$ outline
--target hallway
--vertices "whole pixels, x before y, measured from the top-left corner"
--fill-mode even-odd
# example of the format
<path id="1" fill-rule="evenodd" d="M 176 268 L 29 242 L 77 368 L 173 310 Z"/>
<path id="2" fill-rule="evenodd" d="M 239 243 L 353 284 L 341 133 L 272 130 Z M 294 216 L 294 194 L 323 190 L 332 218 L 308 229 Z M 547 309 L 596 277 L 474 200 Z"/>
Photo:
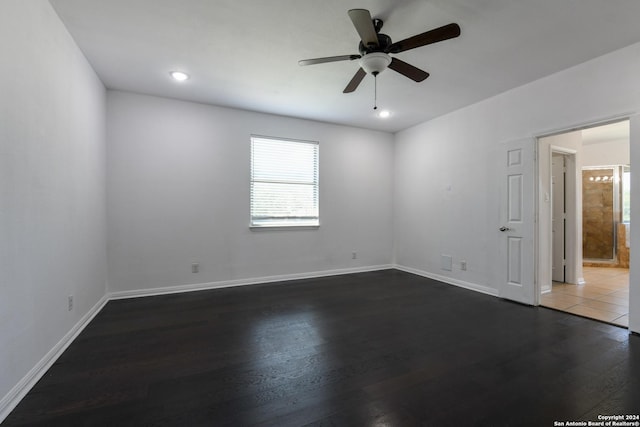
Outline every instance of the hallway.
<path id="1" fill-rule="evenodd" d="M 541 295 L 540 305 L 551 308 L 625 327 L 628 327 L 629 293 L 629 270 L 621 268 L 584 267 L 584 278 L 586 283 L 582 285 L 577 285 L 553 282 L 552 292 Z"/>

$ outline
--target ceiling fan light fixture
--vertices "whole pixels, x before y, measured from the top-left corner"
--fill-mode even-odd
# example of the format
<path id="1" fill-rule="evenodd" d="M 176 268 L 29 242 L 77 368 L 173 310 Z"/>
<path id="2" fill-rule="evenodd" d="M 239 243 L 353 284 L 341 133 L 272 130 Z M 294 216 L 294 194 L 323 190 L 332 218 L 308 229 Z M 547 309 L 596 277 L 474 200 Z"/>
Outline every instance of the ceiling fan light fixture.
<path id="1" fill-rule="evenodd" d="M 360 59 L 360 65 L 363 70 L 369 74 L 376 75 L 382 72 L 388 67 L 391 62 L 391 58 L 388 54 L 381 52 L 372 52 L 367 54 Z"/>

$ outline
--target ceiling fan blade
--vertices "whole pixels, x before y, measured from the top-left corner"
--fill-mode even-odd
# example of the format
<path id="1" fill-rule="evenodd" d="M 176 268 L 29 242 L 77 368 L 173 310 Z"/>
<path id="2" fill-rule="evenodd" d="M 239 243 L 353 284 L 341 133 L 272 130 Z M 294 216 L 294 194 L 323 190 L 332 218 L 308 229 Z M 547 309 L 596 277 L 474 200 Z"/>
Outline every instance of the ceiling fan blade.
<path id="1" fill-rule="evenodd" d="M 460 35 L 460 28 L 458 24 L 452 23 L 447 25 L 428 31 L 392 44 L 387 49 L 387 53 L 397 53 L 434 43 L 457 37 Z"/>
<path id="2" fill-rule="evenodd" d="M 353 60 L 361 58 L 361 55 L 351 54 L 353 55 L 347 55 L 328 57 L 301 60 L 297 62 L 301 66 L 311 65 L 324 63 L 341 61 L 348 60 Z"/>
<path id="3" fill-rule="evenodd" d="M 365 9 L 350 9 L 348 14 L 354 25 L 365 47 L 379 47 L 378 37 L 369 11 Z"/>
<path id="4" fill-rule="evenodd" d="M 429 73 L 396 58 L 393 58 L 391 62 L 388 67 L 389 68 L 419 83 L 429 77 Z"/>
<path id="5" fill-rule="evenodd" d="M 361 68 L 359 68 L 359 69 L 356 73 L 352 79 L 348 84 L 344 90 L 343 93 L 350 93 L 355 91 L 356 90 L 360 83 L 366 75 L 366 72 Z"/>

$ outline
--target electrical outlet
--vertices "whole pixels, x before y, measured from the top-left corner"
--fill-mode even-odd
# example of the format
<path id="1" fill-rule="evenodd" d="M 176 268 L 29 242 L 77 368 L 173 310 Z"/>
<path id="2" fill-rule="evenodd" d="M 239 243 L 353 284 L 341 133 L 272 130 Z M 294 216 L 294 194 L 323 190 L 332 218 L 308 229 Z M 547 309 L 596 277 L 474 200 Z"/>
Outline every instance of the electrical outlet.
<path id="1" fill-rule="evenodd" d="M 191 268 L 192 273 L 199 273 L 199 263 L 192 263 Z"/>
<path id="2" fill-rule="evenodd" d="M 452 271 L 452 263 L 453 259 L 451 255 L 441 254 L 441 269 L 447 271 Z"/>
<path id="3" fill-rule="evenodd" d="M 357 259 L 357 252 L 353 251 L 355 252 L 352 252 L 352 259 Z"/>
<path id="4" fill-rule="evenodd" d="M 460 267 L 462 271 L 466 271 L 467 269 L 467 262 L 465 261 L 461 261 L 460 263 Z"/>
<path id="5" fill-rule="evenodd" d="M 69 295 L 68 298 L 68 311 L 72 311 L 73 309 L 74 299 L 73 295 Z"/>

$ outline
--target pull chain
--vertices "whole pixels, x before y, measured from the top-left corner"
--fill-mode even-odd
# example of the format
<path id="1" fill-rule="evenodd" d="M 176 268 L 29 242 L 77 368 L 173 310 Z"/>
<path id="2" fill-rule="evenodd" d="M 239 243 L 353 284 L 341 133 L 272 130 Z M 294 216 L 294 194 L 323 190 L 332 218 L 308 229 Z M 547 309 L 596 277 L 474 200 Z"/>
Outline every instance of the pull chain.
<path id="1" fill-rule="evenodd" d="M 374 73 L 374 110 L 377 110 L 377 77 L 378 73 Z"/>

